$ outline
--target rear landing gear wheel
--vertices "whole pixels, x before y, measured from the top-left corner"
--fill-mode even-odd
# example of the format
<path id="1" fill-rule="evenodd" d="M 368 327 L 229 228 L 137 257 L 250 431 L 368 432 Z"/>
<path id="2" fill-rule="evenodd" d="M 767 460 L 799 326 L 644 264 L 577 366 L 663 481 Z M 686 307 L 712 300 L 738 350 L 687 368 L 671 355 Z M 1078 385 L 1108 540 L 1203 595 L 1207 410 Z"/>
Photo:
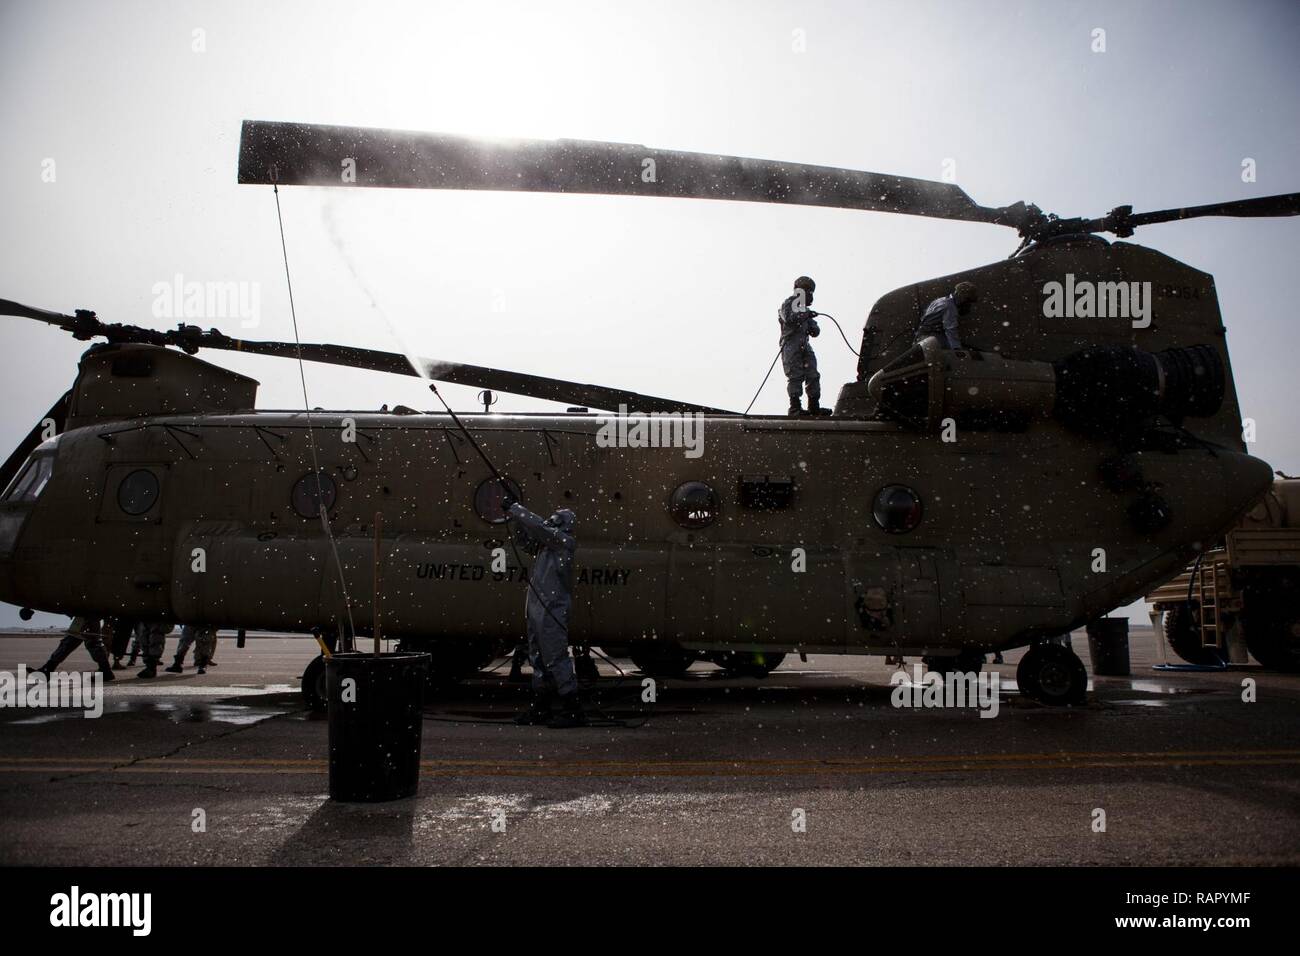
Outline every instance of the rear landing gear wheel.
<path id="1" fill-rule="evenodd" d="M 308 665 L 301 677 L 301 692 L 304 702 L 313 712 L 324 714 L 327 710 L 327 702 L 326 673 L 325 658 L 321 655 L 317 655 Z"/>
<path id="2" fill-rule="evenodd" d="M 1082 662 L 1071 650 L 1056 644 L 1039 644 L 1031 647 L 1021 660 L 1017 669 L 1017 684 L 1022 693 L 1042 703 L 1055 706 L 1081 704 L 1086 701 L 1087 673 Z"/>

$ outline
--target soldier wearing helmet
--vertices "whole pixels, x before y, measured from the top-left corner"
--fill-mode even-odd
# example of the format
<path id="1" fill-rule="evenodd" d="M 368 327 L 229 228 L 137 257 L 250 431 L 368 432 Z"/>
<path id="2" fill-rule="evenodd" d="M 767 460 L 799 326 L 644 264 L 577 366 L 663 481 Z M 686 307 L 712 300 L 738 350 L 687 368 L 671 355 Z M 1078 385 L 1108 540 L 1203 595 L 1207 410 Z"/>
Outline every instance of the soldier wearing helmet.
<path id="1" fill-rule="evenodd" d="M 973 283 L 965 281 L 957 283 L 951 294 L 934 299 L 924 311 L 914 336 L 915 343 L 929 336 L 937 337 L 941 344 L 950 349 L 962 349 L 959 331 L 959 318 L 967 315 L 979 297 L 978 289 Z"/>
<path id="2" fill-rule="evenodd" d="M 533 672 L 532 684 L 533 698 L 530 709 L 516 718 L 516 723 L 523 725 L 544 724 L 553 728 L 586 726 L 587 719 L 581 706 L 574 665 L 569 648 L 568 623 L 572 603 L 573 565 L 576 548 L 575 513 L 567 508 L 559 509 L 547 519 L 542 519 L 507 493 L 503 496 L 502 509 L 505 518 L 518 522 L 536 555 L 529 579 L 525 606 L 528 653 Z"/>
<path id="3" fill-rule="evenodd" d="M 787 392 L 790 400 L 789 415 L 805 415 L 802 405 L 803 392 L 807 391 L 808 401 L 807 415 L 829 414 L 820 406 L 820 379 L 815 355 L 809 343 L 809 338 L 818 336 L 820 331 L 815 319 L 816 313 L 809 308 L 813 300 L 815 284 L 810 277 L 802 276 L 795 280 L 793 294 L 784 300 L 778 312 L 782 366 L 787 379 Z"/>

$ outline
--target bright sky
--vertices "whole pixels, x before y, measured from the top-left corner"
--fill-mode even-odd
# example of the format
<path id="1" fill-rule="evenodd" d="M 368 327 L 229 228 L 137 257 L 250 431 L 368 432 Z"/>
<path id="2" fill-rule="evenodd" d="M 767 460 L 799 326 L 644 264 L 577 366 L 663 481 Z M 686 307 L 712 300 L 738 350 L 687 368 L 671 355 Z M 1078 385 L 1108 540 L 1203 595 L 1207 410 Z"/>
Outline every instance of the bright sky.
<path id="1" fill-rule="evenodd" d="M 1099 215 L 1124 202 L 1140 211 L 1300 190 L 1300 6 L 1290 2 L 741 2 L 200 3 L 6 1 L 0 9 L 0 209 L 0 297 L 60 311 L 91 307 L 105 320 L 169 328 L 178 320 L 153 317 L 154 284 L 175 279 L 257 283 L 262 316 L 256 329 L 230 320 L 223 330 L 249 338 L 292 340 L 271 190 L 235 184 L 240 123 L 246 118 L 401 128 L 484 135 L 591 139 L 850 167 L 938 180 L 952 159 L 958 183 L 982 205 L 1029 201 L 1064 215 Z M 876 298 L 899 286 L 1006 257 L 1017 243 L 1010 229 L 869 213 L 719 202 L 504 194 L 290 188 L 281 192 L 302 337 L 400 351 L 402 339 L 423 355 L 619 386 L 723 407 L 744 408 L 776 351 L 775 310 L 796 274 L 817 278 L 817 308 L 835 314 L 853 337 Z M 1292 474 L 1300 472 L 1300 429 L 1295 428 L 1297 220 L 1208 219 L 1143 228 L 1135 239 L 1215 275 L 1244 413 L 1258 422 L 1254 453 Z M 0 318 L 0 447 L 11 448 L 71 382 L 83 343 L 29 321 Z M 435 406 L 419 381 L 308 366 L 311 403 L 328 407 Z M 260 379 L 262 408 L 301 406 L 297 375 L 281 360 L 207 353 L 205 357 Z M 836 338 L 821 338 L 819 356 L 827 399 L 854 376 L 855 359 Z M 773 380 L 755 408 L 780 412 L 786 398 Z M 472 408 L 475 389 L 447 387 L 456 406 Z M 546 404 L 505 396 L 497 409 L 536 409 Z M 1256 182 L 1241 181 L 1245 158 L 1255 160 Z M 1105 30 L 1106 52 L 1093 52 L 1095 29 Z"/>

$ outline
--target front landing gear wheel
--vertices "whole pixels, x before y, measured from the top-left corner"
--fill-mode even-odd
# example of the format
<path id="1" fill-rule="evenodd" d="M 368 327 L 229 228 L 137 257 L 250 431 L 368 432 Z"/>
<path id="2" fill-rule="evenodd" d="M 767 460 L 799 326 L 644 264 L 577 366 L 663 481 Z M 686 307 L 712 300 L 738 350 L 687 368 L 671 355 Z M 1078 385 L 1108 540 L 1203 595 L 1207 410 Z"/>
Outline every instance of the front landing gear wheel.
<path id="1" fill-rule="evenodd" d="M 1087 674 L 1082 661 L 1070 650 L 1058 644 L 1039 644 L 1033 646 L 1022 658 L 1017 669 L 1017 684 L 1022 693 L 1042 703 L 1055 706 L 1081 704 L 1086 700 Z"/>
<path id="2" fill-rule="evenodd" d="M 308 665 L 301 678 L 301 691 L 304 702 L 313 711 L 317 713 L 326 713 L 327 707 L 326 671 L 324 656 L 318 655 Z"/>

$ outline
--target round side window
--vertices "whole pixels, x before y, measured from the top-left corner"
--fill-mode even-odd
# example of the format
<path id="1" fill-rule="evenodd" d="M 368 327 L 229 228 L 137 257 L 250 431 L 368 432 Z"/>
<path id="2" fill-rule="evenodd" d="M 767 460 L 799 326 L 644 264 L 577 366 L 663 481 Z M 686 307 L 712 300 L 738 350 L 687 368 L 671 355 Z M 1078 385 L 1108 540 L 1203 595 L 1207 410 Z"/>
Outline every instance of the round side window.
<path id="1" fill-rule="evenodd" d="M 690 481 L 678 486 L 672 493 L 669 504 L 669 510 L 674 520 L 684 528 L 695 529 L 707 527 L 715 521 L 720 511 L 720 505 L 718 495 L 710 485 L 699 481 Z"/>
<path id="2" fill-rule="evenodd" d="M 323 473 L 309 473 L 301 477 L 295 484 L 291 493 L 291 506 L 298 515 L 304 518 L 313 518 L 319 516 L 321 504 L 328 511 L 334 508 L 337 498 L 337 486 L 331 476 Z"/>
<path id="3" fill-rule="evenodd" d="M 151 471 L 141 469 L 129 473 L 120 483 L 117 494 L 117 501 L 122 511 L 131 516 L 140 516 L 150 511 L 158 499 L 160 487 L 158 479 Z"/>
<path id="4" fill-rule="evenodd" d="M 899 484 L 892 484 L 884 487 L 876 495 L 873 507 L 873 517 L 878 526 L 887 532 L 895 534 L 909 532 L 919 525 L 923 516 L 923 505 L 918 495 L 909 487 Z"/>
<path id="5" fill-rule="evenodd" d="M 475 490 L 473 504 L 476 514 L 483 520 L 492 524 L 500 524 L 507 521 L 502 505 L 504 495 L 501 483 L 494 478 L 489 478 L 480 483 Z M 522 494 L 519 484 L 506 475 L 503 480 L 511 495 L 518 501 L 522 501 Z"/>

